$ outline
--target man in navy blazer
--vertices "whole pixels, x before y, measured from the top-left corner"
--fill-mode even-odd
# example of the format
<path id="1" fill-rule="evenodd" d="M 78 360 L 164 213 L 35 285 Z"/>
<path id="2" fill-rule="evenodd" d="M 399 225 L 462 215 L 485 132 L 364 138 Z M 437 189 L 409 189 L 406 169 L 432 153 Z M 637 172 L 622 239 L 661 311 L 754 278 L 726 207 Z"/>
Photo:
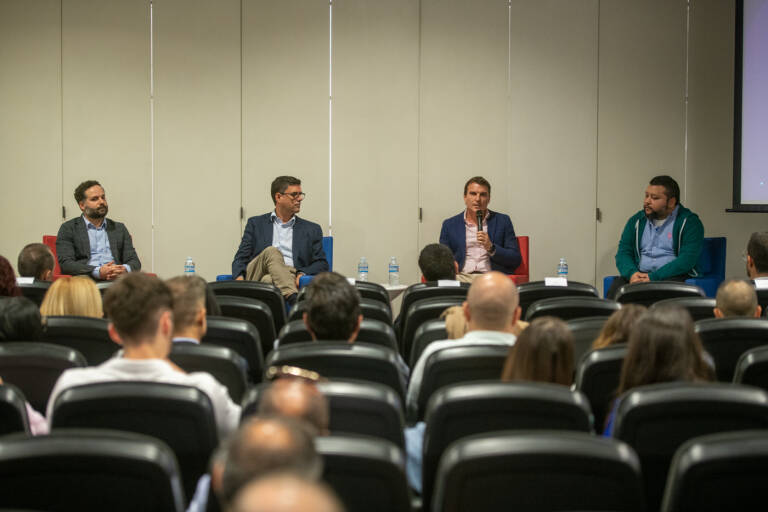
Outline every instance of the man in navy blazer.
<path id="1" fill-rule="evenodd" d="M 317 224 L 300 218 L 296 216 L 306 195 L 302 192 L 300 179 L 289 176 L 279 176 L 271 184 L 271 194 L 275 207 L 274 211 L 266 214 L 249 218 L 243 236 L 241 243 L 232 263 L 232 276 L 238 280 L 247 279 L 274 283 L 285 297 L 291 301 L 297 292 L 299 279 L 302 275 L 311 275 L 330 270 L 322 246 L 322 228 Z"/>
<path id="2" fill-rule="evenodd" d="M 491 185 L 485 178 L 477 176 L 468 180 L 464 188 L 465 211 L 447 219 L 443 222 L 439 241 L 450 248 L 459 267 L 460 275 L 456 277 L 461 280 L 471 280 L 471 275 L 487 272 L 492 270 L 512 274 L 521 262 L 521 255 L 511 220 L 507 215 L 491 211 L 487 207 L 490 200 Z M 478 229 L 478 216 L 482 216 L 482 229 Z"/>

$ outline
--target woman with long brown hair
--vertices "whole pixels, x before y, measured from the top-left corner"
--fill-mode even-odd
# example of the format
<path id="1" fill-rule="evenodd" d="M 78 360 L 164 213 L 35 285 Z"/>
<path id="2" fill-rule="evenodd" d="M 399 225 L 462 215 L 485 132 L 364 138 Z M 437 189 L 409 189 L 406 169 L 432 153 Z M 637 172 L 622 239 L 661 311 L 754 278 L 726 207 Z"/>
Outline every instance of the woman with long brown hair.
<path id="1" fill-rule="evenodd" d="M 510 348 L 501 376 L 501 381 L 528 381 L 547 382 L 569 386 L 573 379 L 573 337 L 570 330 L 565 322 L 555 317 L 542 317 L 532 321 L 526 329 L 522 331 L 514 345 Z"/>

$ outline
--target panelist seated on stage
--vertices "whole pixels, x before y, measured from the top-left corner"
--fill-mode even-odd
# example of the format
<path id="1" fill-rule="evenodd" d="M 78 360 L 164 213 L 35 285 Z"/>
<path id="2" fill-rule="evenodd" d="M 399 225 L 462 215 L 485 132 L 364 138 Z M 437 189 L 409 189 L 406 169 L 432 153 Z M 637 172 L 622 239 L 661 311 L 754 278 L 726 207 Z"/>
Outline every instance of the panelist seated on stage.
<path id="1" fill-rule="evenodd" d="M 768 280 L 768 232 L 753 232 L 750 237 L 747 247 L 745 256 L 747 276 L 753 281 L 762 280 Z"/>
<path id="2" fill-rule="evenodd" d="M 123 273 L 141 270 L 141 263 L 133 246 L 131 236 L 124 224 L 107 218 L 108 206 L 104 190 L 97 180 L 89 180 L 82 183 L 75 189 L 74 196 L 83 215 L 62 224 L 58 232 L 56 243 L 57 258 L 63 275 L 88 275 L 98 280 L 113 280 Z"/>
<path id="3" fill-rule="evenodd" d="M 507 215 L 488 210 L 491 194 L 491 185 L 485 178 L 478 176 L 469 179 L 464 187 L 464 195 L 465 211 L 443 221 L 439 242 L 449 247 L 459 267 L 458 280 L 471 281 L 471 274 L 485 273 L 492 270 L 511 275 L 522 261 L 518 243 L 511 220 Z M 482 228 L 478 229 L 478 217 L 482 218 Z"/>
<path id="4" fill-rule="evenodd" d="M 300 218 L 296 216 L 306 195 L 302 192 L 300 179 L 289 176 L 279 176 L 271 184 L 271 196 L 275 207 L 274 211 L 262 215 L 249 218 L 238 250 L 235 255 L 232 265 L 232 276 L 238 280 L 254 280 L 271 283 L 278 287 L 289 303 L 295 301 L 299 280 L 302 275 L 311 275 L 330 270 L 322 246 L 322 228 L 317 224 Z"/>

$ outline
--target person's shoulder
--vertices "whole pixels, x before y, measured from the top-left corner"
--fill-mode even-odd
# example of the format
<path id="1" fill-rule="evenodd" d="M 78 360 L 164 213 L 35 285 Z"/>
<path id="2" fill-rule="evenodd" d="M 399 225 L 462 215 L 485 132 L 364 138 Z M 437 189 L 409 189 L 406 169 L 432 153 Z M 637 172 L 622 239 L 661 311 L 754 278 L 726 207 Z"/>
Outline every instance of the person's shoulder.
<path id="1" fill-rule="evenodd" d="M 463 211 L 453 216 L 447 218 L 443 221 L 443 225 L 449 225 L 453 223 L 462 223 L 463 225 L 463 219 L 464 213 Z"/>
<path id="2" fill-rule="evenodd" d="M 511 219 L 509 215 L 503 213 L 497 212 L 493 210 L 489 210 L 489 220 L 492 218 L 496 218 L 497 222 L 511 223 Z"/>
<path id="3" fill-rule="evenodd" d="M 254 224 L 265 223 L 269 222 L 271 214 L 271 212 L 269 212 L 264 214 L 253 216 L 248 218 L 247 223 L 248 224 Z"/>
<path id="4" fill-rule="evenodd" d="M 296 215 L 296 226 L 303 226 L 310 229 L 314 229 L 322 231 L 320 224 L 300 217 Z"/>
<path id="5" fill-rule="evenodd" d="M 63 229 L 72 229 L 76 226 L 77 222 L 79 222 L 83 223 L 83 227 L 85 225 L 82 216 L 78 216 L 65 221 L 61 224 L 60 230 Z"/>

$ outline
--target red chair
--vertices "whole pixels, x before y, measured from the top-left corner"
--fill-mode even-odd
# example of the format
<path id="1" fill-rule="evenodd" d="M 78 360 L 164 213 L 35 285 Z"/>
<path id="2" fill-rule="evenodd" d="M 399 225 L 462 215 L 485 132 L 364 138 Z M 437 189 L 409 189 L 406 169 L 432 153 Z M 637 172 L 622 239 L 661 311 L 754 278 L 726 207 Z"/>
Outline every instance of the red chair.
<path id="1" fill-rule="evenodd" d="M 43 243 L 49 247 L 53 254 L 54 258 L 55 266 L 53 274 L 53 281 L 61 277 L 69 277 L 66 275 L 61 274 L 61 270 L 58 262 L 56 248 L 56 243 L 57 237 L 52 235 L 43 235 Z"/>

